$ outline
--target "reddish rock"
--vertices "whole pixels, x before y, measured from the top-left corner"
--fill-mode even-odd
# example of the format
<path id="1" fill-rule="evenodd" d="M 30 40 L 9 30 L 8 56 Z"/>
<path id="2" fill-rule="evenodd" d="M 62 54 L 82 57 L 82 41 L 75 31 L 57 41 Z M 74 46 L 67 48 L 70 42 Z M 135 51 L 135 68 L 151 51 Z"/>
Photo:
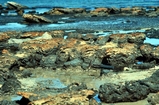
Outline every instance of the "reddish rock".
<path id="1" fill-rule="evenodd" d="M 37 51 L 38 52 L 50 50 L 54 48 L 58 47 L 59 44 L 63 42 L 63 38 L 56 38 L 52 39 L 45 39 L 33 40 L 25 42 L 23 42 L 20 46 L 21 49 L 26 51 L 29 52 L 27 51 L 32 52 L 36 52 Z"/>
<path id="2" fill-rule="evenodd" d="M 50 105 L 71 105 L 69 104 L 74 105 L 82 105 L 80 104 L 86 105 L 90 105 L 90 103 L 92 103 L 91 105 L 97 105 L 99 104 L 95 101 L 89 99 L 92 97 L 93 97 L 94 93 L 94 91 L 90 90 L 82 90 L 80 91 L 75 91 L 66 93 L 62 93 L 55 96 L 50 96 L 42 98 L 35 100 L 32 101 L 27 104 L 30 105 L 41 105 L 45 104 Z M 30 100 L 30 96 L 32 96 L 36 97 L 37 94 L 24 92 L 18 92 L 18 95 L 20 95 Z"/>
<path id="3" fill-rule="evenodd" d="M 126 8 L 120 8 L 121 13 L 131 13 L 132 12 L 132 8 L 128 7 Z"/>
<path id="4" fill-rule="evenodd" d="M 45 33 L 43 32 L 26 32 L 22 34 L 21 37 L 22 38 L 32 38 L 36 37 L 41 36 Z"/>

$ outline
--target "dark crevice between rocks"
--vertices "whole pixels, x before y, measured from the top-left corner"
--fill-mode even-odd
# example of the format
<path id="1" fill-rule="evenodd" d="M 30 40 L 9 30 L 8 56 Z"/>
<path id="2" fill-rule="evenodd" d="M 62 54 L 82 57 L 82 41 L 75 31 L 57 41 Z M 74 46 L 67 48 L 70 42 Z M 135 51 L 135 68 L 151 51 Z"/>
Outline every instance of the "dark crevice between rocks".
<path id="1" fill-rule="evenodd" d="M 150 59 L 146 57 L 142 56 L 140 56 L 136 58 L 136 64 L 133 65 L 132 68 L 139 69 L 147 69 L 155 67 L 155 66 L 157 62 L 157 60 L 153 58 L 150 58 Z"/>

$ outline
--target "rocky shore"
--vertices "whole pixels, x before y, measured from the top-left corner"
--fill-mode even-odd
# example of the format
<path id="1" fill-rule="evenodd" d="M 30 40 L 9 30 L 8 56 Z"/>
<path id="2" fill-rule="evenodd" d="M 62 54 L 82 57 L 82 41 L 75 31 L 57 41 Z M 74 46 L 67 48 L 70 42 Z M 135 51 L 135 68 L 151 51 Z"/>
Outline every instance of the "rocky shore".
<path id="1" fill-rule="evenodd" d="M 158 66 L 159 62 L 159 46 L 148 43 L 144 43 L 146 37 L 151 38 L 158 38 L 158 34 L 159 32 L 158 27 L 153 28 L 147 25 L 147 27 L 141 27 L 140 30 L 144 28 L 143 32 L 117 33 L 109 33 L 109 35 L 101 34 L 95 30 L 85 29 L 87 30 L 72 28 L 70 30 L 60 29 L 32 31 L 28 30 L 22 31 L 17 30 L 13 31 L 1 31 L 0 35 L 0 92 L 1 96 L 0 101 L 0 105 L 79 105 L 106 105 L 111 104 L 118 105 L 119 102 L 133 102 L 145 99 L 147 104 L 154 105 L 159 104 L 158 100 L 159 84 L 158 78 L 159 74 L 159 70 Z M 111 18 L 111 16 L 115 16 L 117 18 L 121 16 L 124 17 L 131 18 L 131 16 L 141 16 L 145 18 L 150 19 L 159 15 L 159 7 L 152 7 L 148 9 L 140 7 L 124 8 L 97 8 L 93 10 L 88 10 L 81 8 L 54 8 L 42 14 L 34 13 L 27 13 L 23 12 L 29 7 L 13 2 L 7 2 L 7 7 L 0 6 L 1 16 L 4 16 L 4 11 L 9 11 L 14 10 L 18 15 L 15 16 L 15 20 L 19 19 L 19 23 L 30 25 L 35 24 L 50 24 L 59 22 L 59 17 L 73 18 L 79 21 L 83 20 L 92 19 L 97 21 L 103 17 Z M 123 21 L 118 25 L 122 25 L 125 22 L 129 24 L 131 21 Z M 71 20 L 66 20 L 65 22 L 71 23 Z M 2 22 L 7 23 L 8 19 Z M 138 20 L 138 24 L 142 25 Z M 130 29 L 134 27 L 126 27 Z M 56 17 L 53 19 L 49 17 Z M 111 27 L 112 31 L 114 26 Z"/>

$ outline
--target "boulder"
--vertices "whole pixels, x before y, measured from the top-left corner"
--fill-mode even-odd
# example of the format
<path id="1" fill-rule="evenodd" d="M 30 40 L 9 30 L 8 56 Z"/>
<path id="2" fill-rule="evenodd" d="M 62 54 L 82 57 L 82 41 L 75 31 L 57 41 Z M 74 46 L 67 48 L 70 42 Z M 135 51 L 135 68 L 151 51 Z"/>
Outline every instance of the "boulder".
<path id="1" fill-rule="evenodd" d="M 110 83 L 106 83 L 100 86 L 99 91 L 99 98 L 100 98 L 102 102 L 112 103 L 119 102 L 132 102 L 140 100 L 147 98 L 147 95 L 150 93 L 155 93 L 159 91 L 159 83 L 158 85 L 159 81 L 158 79 L 159 75 L 159 70 L 155 71 L 152 75 L 152 76 L 142 80 L 134 81 L 127 81 L 122 83 L 116 84 Z M 151 100 L 150 101 L 151 103 Z"/>
<path id="2" fill-rule="evenodd" d="M 106 49 L 105 55 L 106 55 L 105 57 L 109 63 L 110 65 L 114 66 L 114 70 L 118 71 L 123 70 L 124 67 L 128 67 L 135 63 L 136 58 L 140 56 L 141 56 L 141 54 L 139 50 L 138 51 L 138 46 L 136 44 L 132 43 L 123 43 L 122 45 L 121 43 L 119 47 L 111 47 L 110 45 L 110 47 Z"/>
<path id="3" fill-rule="evenodd" d="M 99 91 L 99 97 L 102 102 L 112 103 L 119 102 L 132 102 L 146 98 L 149 93 L 149 88 L 145 85 L 143 85 L 141 81 L 129 81 L 131 82 L 127 82 L 124 84 L 125 83 L 121 84 L 117 84 L 107 83 L 100 86 Z"/>
<path id="4" fill-rule="evenodd" d="M 52 23 L 53 21 L 42 16 L 35 15 L 29 14 L 23 14 L 23 16 L 21 17 L 23 17 L 25 21 L 33 23 Z"/>
<path id="5" fill-rule="evenodd" d="M 154 47 L 152 45 L 148 44 L 144 44 L 140 46 L 140 50 L 143 57 L 143 61 L 149 61 L 153 58 L 152 54 Z"/>

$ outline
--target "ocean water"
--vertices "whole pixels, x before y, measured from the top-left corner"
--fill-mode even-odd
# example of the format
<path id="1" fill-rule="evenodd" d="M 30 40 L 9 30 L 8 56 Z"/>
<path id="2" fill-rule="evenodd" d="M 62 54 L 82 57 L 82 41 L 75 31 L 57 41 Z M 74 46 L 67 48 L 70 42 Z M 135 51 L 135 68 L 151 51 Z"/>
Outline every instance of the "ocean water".
<path id="1" fill-rule="evenodd" d="M 17 2 L 21 4 L 25 5 L 29 7 L 43 7 L 47 8 L 58 7 L 67 7 L 72 8 L 79 7 L 86 8 L 90 9 L 96 7 L 118 7 L 116 8 L 124 7 L 141 6 L 145 6 L 143 7 L 150 6 L 159 6 L 159 0 L 14 0 L 12 1 Z M 4 5 L 7 1 L 8 0 L 0 0 L 0 4 Z"/>

